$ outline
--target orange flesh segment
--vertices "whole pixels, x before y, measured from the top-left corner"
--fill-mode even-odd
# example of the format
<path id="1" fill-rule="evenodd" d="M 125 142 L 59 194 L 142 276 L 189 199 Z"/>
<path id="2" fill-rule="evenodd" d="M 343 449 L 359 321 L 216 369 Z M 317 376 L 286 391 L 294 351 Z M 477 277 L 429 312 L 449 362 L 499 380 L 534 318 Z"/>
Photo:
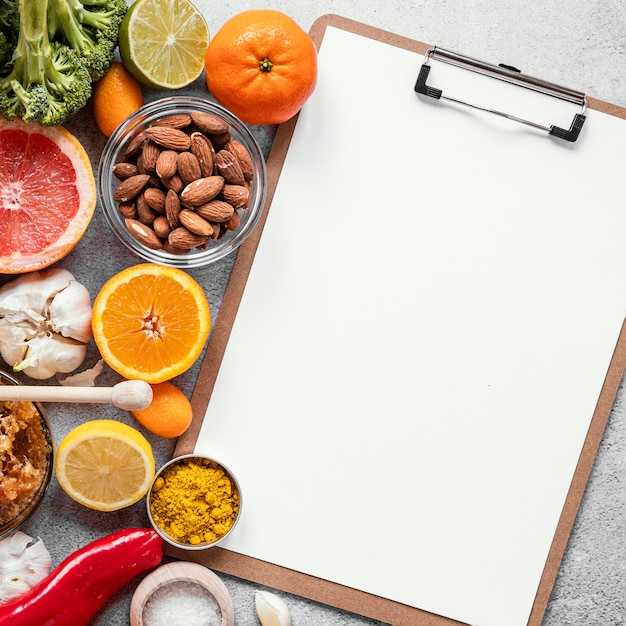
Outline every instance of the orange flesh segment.
<path id="1" fill-rule="evenodd" d="M 107 346 L 113 356 L 123 363 L 128 361 L 129 355 L 133 355 L 134 368 L 151 373 L 165 369 L 184 360 L 197 343 L 197 338 L 202 332 L 201 321 L 198 316 L 198 306 L 195 298 L 176 281 L 168 277 L 146 275 L 130 279 L 127 283 L 119 285 L 107 301 L 107 306 L 103 313 L 102 324 L 106 331 Z"/>

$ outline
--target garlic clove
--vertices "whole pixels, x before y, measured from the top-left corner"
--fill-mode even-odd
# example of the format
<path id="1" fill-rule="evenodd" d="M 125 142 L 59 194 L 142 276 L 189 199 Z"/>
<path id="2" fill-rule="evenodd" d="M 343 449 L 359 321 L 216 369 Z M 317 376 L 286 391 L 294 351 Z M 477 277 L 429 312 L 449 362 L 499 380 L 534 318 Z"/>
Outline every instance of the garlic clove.
<path id="1" fill-rule="evenodd" d="M 265 591 L 255 591 L 255 604 L 257 615 L 262 626 L 290 626 L 291 622 L 291 618 L 289 610 L 284 600 L 275 594 Z"/>
<path id="2" fill-rule="evenodd" d="M 56 293 L 49 306 L 49 320 L 53 331 L 67 337 L 75 339 L 84 343 L 88 343 L 92 337 L 91 312 L 91 304 L 90 295 L 86 287 L 72 279 L 67 286 Z"/>
<path id="3" fill-rule="evenodd" d="M 66 373 L 71 372 L 81 365 L 86 356 L 87 345 L 57 334 L 36 336 L 28 342 L 28 348 L 22 361 L 13 366 L 14 371 L 22 371 L 31 378 L 43 380 L 52 377 L 58 372 Z"/>
<path id="4" fill-rule="evenodd" d="M 13 311 L 16 315 L 20 313 L 25 315 L 29 314 L 36 317 L 43 315 L 47 307 L 48 300 L 58 292 L 66 287 L 75 277 L 67 270 L 58 268 L 24 274 L 0 287 L 0 311 L 4 310 Z"/>
<path id="5" fill-rule="evenodd" d="M 7 317 L 0 320 L 0 354 L 7 364 L 13 364 L 21 362 L 25 357 L 27 350 L 27 343 L 34 335 L 31 326 L 18 323 L 12 323 Z"/>
<path id="6" fill-rule="evenodd" d="M 0 541 L 0 605 L 19 597 L 48 575 L 51 565 L 51 556 L 44 544 L 40 539 L 35 540 L 21 531 L 17 531 L 11 535 Z"/>

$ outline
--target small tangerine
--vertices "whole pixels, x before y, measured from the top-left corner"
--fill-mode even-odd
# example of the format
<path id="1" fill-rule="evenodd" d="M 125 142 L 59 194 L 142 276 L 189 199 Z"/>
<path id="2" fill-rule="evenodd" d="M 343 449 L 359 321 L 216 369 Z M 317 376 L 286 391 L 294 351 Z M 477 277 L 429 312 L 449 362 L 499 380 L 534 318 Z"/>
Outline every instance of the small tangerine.
<path id="1" fill-rule="evenodd" d="M 143 105 L 144 101 L 142 89 L 139 82 L 134 78 L 121 62 L 113 61 L 104 75 L 94 84 L 93 93 L 93 110 L 97 125 L 103 134 L 109 137 L 120 124 L 131 114 Z"/>

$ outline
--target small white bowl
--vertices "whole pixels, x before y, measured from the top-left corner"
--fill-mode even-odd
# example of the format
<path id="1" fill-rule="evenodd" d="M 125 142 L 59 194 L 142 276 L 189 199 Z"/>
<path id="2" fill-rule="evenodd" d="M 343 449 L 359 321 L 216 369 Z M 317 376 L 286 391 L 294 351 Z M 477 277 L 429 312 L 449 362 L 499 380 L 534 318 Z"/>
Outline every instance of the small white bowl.
<path id="1" fill-rule="evenodd" d="M 150 626 L 150 621 L 144 621 L 147 603 L 151 603 L 151 611 L 159 612 L 159 595 L 167 591 L 167 586 L 176 583 L 184 583 L 187 590 L 193 585 L 199 586 L 212 597 L 219 611 L 221 619 L 217 624 L 221 626 L 234 626 L 234 607 L 231 595 L 222 581 L 213 571 L 198 563 L 182 561 L 178 561 L 163 565 L 146 576 L 138 586 L 133 595 L 130 607 L 130 626 Z M 184 593 L 176 593 L 176 605 L 182 612 L 185 599 Z M 171 610 L 163 600 L 163 611 Z"/>

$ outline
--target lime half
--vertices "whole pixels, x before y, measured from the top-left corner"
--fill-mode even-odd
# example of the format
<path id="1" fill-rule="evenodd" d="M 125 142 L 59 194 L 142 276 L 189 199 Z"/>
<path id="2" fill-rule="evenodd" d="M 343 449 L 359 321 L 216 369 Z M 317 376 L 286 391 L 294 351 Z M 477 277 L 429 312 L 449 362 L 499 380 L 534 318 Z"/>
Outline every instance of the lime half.
<path id="1" fill-rule="evenodd" d="M 184 87 L 196 80 L 202 72 L 205 54 L 209 43 L 209 31 L 205 19 L 195 6 L 188 0 L 137 0 L 129 8 L 120 27 L 119 36 L 119 49 L 123 63 L 138 81 L 149 87 L 172 90 Z"/>

